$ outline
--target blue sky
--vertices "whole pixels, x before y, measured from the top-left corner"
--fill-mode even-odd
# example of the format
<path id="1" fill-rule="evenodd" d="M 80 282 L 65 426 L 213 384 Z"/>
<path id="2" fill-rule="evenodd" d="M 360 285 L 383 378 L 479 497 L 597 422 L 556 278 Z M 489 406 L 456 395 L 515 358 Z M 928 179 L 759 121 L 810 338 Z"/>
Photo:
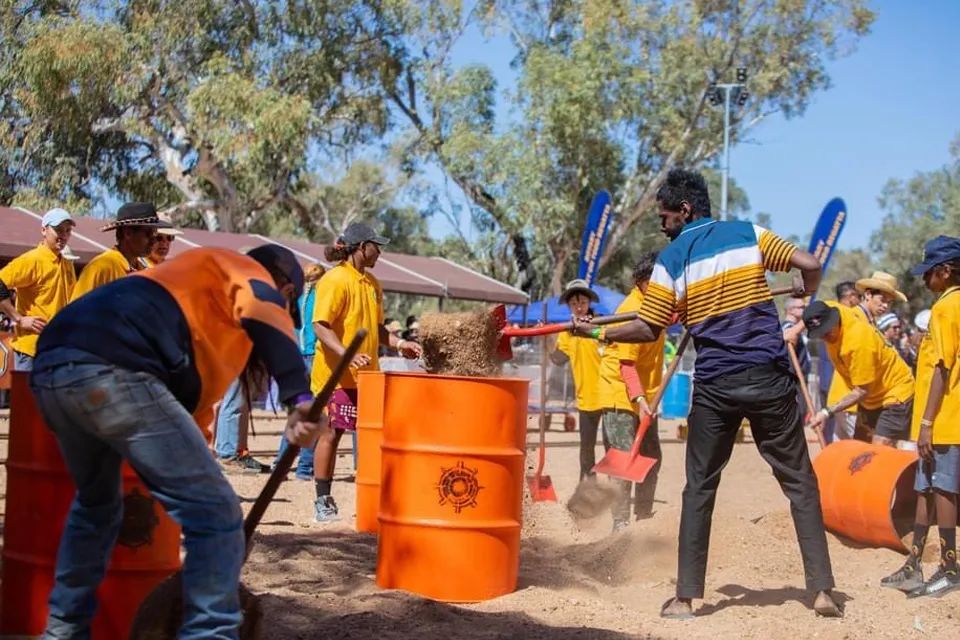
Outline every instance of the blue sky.
<path id="1" fill-rule="evenodd" d="M 948 162 L 948 143 L 960 130 L 960 84 L 955 62 L 960 58 L 960 0 L 926 0 L 919 2 L 888 0 L 871 3 L 877 15 L 871 34 L 861 40 L 853 55 L 827 63 L 834 87 L 816 95 L 803 117 L 787 120 L 776 116 L 756 127 L 744 142 L 731 149 L 731 174 L 747 192 L 753 211 L 771 213 L 773 227 L 779 234 L 805 236 L 811 232 L 821 208 L 835 195 L 845 199 L 850 217 L 839 243 L 840 248 L 864 247 L 883 217 L 876 200 L 888 178 L 908 178 L 917 172 L 935 169 Z M 469 34 L 454 53 L 456 63 L 481 62 L 491 67 L 502 87 L 512 83 L 513 74 L 509 67 L 511 48 L 500 43 L 486 43 L 476 34 Z M 449 226 L 436 216 L 430 223 L 434 234 L 449 233 Z M 427 179 L 439 179 L 439 172 L 430 171 Z"/>

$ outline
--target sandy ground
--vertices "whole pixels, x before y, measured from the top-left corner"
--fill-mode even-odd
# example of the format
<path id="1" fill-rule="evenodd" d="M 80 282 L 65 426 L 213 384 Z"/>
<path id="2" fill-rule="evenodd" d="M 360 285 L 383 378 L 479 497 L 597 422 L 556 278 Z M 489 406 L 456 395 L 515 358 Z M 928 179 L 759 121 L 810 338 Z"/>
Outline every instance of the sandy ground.
<path id="1" fill-rule="evenodd" d="M 818 620 L 809 608 L 810 597 L 803 589 L 802 571 L 788 506 L 770 472 L 749 442 L 737 446 L 723 477 L 715 514 L 705 601 L 697 603 L 697 619 L 685 622 L 661 620 L 657 615 L 661 603 L 672 595 L 676 569 L 677 532 L 683 475 L 683 444 L 666 442 L 655 516 L 611 536 L 609 514 L 576 524 L 561 504 L 573 492 L 577 474 L 577 448 L 564 445 L 548 449 L 547 466 L 561 503 L 526 503 L 518 586 L 514 594 L 467 606 L 433 602 L 404 592 L 380 590 L 375 584 L 377 537 L 353 532 L 355 487 L 350 456 L 341 456 L 334 494 L 345 517 L 339 524 L 312 524 L 313 483 L 291 480 L 283 484 L 257 535 L 256 547 L 243 572 L 244 582 L 261 597 L 265 613 L 265 637 L 280 640 L 300 638 L 361 639 L 533 638 L 556 639 L 672 638 L 681 639 L 751 638 L 898 639 L 912 637 L 956 638 L 960 627 L 960 592 L 939 600 L 906 600 L 902 594 L 878 587 L 879 578 L 900 565 L 903 557 L 893 551 L 857 548 L 828 535 L 839 597 L 846 603 L 846 617 L 841 620 Z M 248 508 L 267 476 L 228 475 Z M 259 435 L 250 448 L 265 451 L 275 446 L 277 425 L 260 422 Z M 573 444 L 577 434 L 553 431 L 549 441 Z M 674 425 L 663 426 L 663 436 L 676 434 Z M 0 419 L 4 458 L 6 428 Z"/>

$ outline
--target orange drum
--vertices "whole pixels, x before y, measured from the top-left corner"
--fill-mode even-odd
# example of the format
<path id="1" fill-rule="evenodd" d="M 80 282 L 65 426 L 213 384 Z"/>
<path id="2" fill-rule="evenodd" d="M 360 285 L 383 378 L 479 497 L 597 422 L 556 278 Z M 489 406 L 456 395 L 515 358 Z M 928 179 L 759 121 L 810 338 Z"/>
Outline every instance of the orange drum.
<path id="1" fill-rule="evenodd" d="M 384 588 L 399 588 L 446 602 L 471 602 L 489 599 L 514 591 L 517 583 L 523 496 L 528 379 L 472 378 L 412 373 L 391 372 L 384 374 L 382 467 L 379 521 L 377 584 Z"/>
<path id="2" fill-rule="evenodd" d="M 832 532 L 863 544 L 907 551 L 900 539 L 912 529 L 916 505 L 916 495 L 913 489 L 917 464 L 917 453 L 853 440 L 842 440 L 833 443 L 823 449 L 812 462 L 818 480 L 825 525 Z"/>
<path id="3" fill-rule="evenodd" d="M 384 372 L 359 372 L 357 377 L 358 391 L 357 444 L 358 459 L 356 477 L 356 531 L 363 533 L 376 533 L 378 529 L 377 517 L 380 497 L 381 449 L 383 422 Z"/>
<path id="4" fill-rule="evenodd" d="M 28 374 L 18 372 L 13 374 L 2 559 L 2 583 L 0 587 L 0 635 L 39 636 L 44 630 L 47 614 L 47 599 L 52 588 L 57 549 L 75 488 L 63 462 L 58 445 L 39 414 L 28 386 Z M 104 580 L 98 592 L 99 606 L 92 627 L 93 639 L 126 638 L 134 615 L 141 601 L 162 580 L 180 567 L 180 528 L 166 514 L 129 466 L 123 464 L 124 515 L 122 527 Z"/>

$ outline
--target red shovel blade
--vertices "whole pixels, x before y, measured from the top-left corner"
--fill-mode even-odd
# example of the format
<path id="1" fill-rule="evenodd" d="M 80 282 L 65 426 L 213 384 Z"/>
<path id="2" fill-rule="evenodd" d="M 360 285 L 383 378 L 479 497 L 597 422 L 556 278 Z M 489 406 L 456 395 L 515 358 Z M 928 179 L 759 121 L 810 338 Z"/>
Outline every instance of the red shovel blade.
<path id="1" fill-rule="evenodd" d="M 496 347 L 496 356 L 501 361 L 510 361 L 513 357 L 512 348 L 510 338 L 502 332 L 507 326 L 505 306 L 501 304 L 494 307 L 491 312 L 491 316 L 498 335 L 498 339 Z"/>
<path id="2" fill-rule="evenodd" d="M 552 502 L 556 502 L 557 498 L 551 478 L 545 475 L 535 475 L 526 477 L 530 491 L 531 497 L 534 502 L 542 502 L 547 501 Z"/>
<path id="3" fill-rule="evenodd" d="M 612 447 L 606 454 L 593 468 L 593 472 L 625 480 L 639 483 L 644 481 L 650 471 L 656 463 L 656 459 L 633 454 L 629 451 L 623 451 Z"/>

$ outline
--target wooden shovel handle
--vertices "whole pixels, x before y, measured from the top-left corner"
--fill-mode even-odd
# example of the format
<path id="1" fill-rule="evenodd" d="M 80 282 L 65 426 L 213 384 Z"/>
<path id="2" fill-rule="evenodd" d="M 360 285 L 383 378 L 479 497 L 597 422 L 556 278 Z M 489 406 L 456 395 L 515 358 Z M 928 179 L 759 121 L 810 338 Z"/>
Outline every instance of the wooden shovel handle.
<path id="1" fill-rule="evenodd" d="M 500 334 L 507 337 L 530 337 L 553 334 L 571 330 L 574 326 L 572 321 L 561 323 L 546 324 L 538 326 L 525 328 L 505 327 Z M 628 312 L 612 315 L 595 317 L 589 320 L 590 323 L 596 325 L 603 325 L 634 320 L 638 318 L 637 312 Z"/>
<path id="2" fill-rule="evenodd" d="M 808 414 L 812 416 L 814 409 L 812 399 L 801 369 L 795 347 L 791 342 L 786 342 L 787 350 L 794 370 L 799 383 Z M 815 430 L 821 449 L 827 445 L 821 427 L 818 426 Z"/>
<path id="3" fill-rule="evenodd" d="M 285 450 L 251 508 L 244 522 L 244 530 L 247 554 L 249 554 L 253 534 L 280 485 L 286 477 L 301 449 L 298 445 L 290 444 Z M 314 399 L 308 412 L 307 421 L 312 422 L 318 421 L 344 373 L 346 372 L 367 334 L 366 330 L 360 329 L 350 342 L 321 391 Z"/>

